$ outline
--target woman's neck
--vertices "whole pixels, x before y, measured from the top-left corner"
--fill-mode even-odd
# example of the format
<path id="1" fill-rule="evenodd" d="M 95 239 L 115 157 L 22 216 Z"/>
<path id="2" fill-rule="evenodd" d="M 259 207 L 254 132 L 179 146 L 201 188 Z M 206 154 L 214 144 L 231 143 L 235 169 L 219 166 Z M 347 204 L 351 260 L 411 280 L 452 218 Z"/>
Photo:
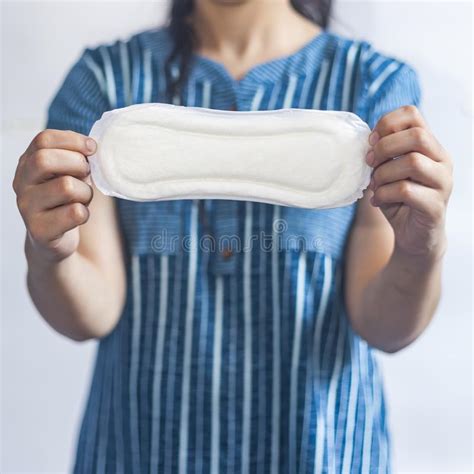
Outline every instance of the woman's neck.
<path id="1" fill-rule="evenodd" d="M 290 54 L 303 46 L 321 31 L 319 27 L 299 14 L 293 9 L 288 0 L 245 0 L 241 2 L 232 0 L 217 1 L 213 0 L 196 0 L 196 4 L 192 19 L 198 41 L 197 53 L 222 63 L 234 77 L 239 78 L 248 70 L 256 64 Z"/>

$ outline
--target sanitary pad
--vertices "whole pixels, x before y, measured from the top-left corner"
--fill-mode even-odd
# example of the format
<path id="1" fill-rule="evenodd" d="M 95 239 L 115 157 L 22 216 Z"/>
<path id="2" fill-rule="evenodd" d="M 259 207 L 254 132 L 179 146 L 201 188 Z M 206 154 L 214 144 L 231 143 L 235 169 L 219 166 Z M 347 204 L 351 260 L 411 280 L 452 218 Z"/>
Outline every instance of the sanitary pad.
<path id="1" fill-rule="evenodd" d="M 222 199 L 245 200 L 305 208 L 332 208 L 350 204 L 361 197 L 370 180 L 371 169 L 365 162 L 370 128 L 359 117 L 350 112 L 285 109 L 267 111 L 237 112 L 159 104 L 141 104 L 106 112 L 94 125 L 89 135 L 98 142 L 97 152 L 89 158 L 93 181 L 99 190 L 107 195 L 138 201 L 154 201 L 184 199 Z"/>

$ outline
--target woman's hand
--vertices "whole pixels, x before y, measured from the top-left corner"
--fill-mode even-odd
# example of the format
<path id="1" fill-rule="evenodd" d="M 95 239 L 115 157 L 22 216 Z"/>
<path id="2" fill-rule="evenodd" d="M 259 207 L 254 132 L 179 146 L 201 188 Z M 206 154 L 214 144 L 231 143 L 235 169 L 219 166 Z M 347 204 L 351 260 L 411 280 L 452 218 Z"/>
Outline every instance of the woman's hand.
<path id="1" fill-rule="evenodd" d="M 373 130 L 369 138 L 371 147 L 366 158 L 367 163 L 374 169 L 369 187 L 374 193 L 371 199 L 372 205 L 379 207 L 393 228 L 395 235 L 395 248 L 409 256 L 418 256 L 432 258 L 438 258 L 444 254 L 446 243 L 444 226 L 447 203 L 452 189 L 452 163 L 448 154 L 431 133 L 417 108 L 413 106 L 404 106 L 382 117 Z"/>
<path id="2" fill-rule="evenodd" d="M 29 240 L 33 247 L 49 260 L 58 261 L 70 255 L 77 249 L 79 242 L 78 226 L 85 223 L 89 216 L 88 206 L 92 198 L 92 189 L 89 176 L 90 170 L 86 156 L 94 153 L 96 145 L 92 139 L 71 131 L 45 130 L 36 136 L 20 159 L 13 183 L 13 188 L 17 196 L 17 204 L 26 226 Z"/>

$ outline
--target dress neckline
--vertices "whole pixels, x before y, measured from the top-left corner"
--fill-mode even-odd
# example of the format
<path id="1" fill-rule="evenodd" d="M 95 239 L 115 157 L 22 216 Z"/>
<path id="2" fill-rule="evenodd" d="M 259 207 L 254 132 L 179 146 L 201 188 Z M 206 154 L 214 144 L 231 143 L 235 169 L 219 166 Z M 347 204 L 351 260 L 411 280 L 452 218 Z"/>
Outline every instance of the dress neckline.
<path id="1" fill-rule="evenodd" d="M 309 52 L 315 52 L 318 50 L 322 53 L 318 55 L 323 58 L 324 45 L 326 45 L 331 34 L 326 30 L 322 30 L 298 49 L 292 53 L 259 63 L 253 66 L 240 78 L 235 78 L 221 62 L 202 55 L 197 53 L 192 54 L 194 65 L 198 74 L 201 69 L 205 76 L 210 72 L 214 72 L 235 86 L 254 80 L 261 81 L 270 80 L 274 81 L 284 69 L 288 68 L 289 64 L 296 64 L 301 63 L 301 59 Z"/>

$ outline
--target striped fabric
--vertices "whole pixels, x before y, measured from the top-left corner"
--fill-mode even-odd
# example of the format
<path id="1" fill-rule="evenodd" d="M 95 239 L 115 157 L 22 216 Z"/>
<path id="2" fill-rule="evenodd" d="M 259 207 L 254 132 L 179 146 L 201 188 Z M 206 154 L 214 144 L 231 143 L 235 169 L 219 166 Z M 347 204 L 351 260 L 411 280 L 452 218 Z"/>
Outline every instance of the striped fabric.
<path id="1" fill-rule="evenodd" d="M 372 349 L 351 330 L 345 310 L 342 287 L 345 244 L 356 209 L 355 205 L 332 210 L 304 210 L 247 202 L 210 200 L 143 203 L 116 200 L 127 249 L 127 299 L 121 319 L 111 334 L 100 341 L 90 392 L 79 437 L 74 473 L 333 473 L 390 473 L 390 448 L 381 375 Z M 292 107 L 354 111 L 372 126 L 383 114 L 403 104 L 417 104 L 421 96 L 416 73 L 406 64 L 377 52 L 364 41 L 352 41 L 326 30 L 294 54 L 253 67 L 240 81 L 233 80 L 221 64 L 197 55 L 182 98 L 175 98 L 175 103 L 224 109 L 253 110 Z M 166 101 L 164 63 L 171 46 L 167 29 L 145 31 L 126 41 L 86 50 L 71 70 L 49 108 L 48 127 L 88 133 L 93 123 L 106 110 L 135 103 Z"/>

